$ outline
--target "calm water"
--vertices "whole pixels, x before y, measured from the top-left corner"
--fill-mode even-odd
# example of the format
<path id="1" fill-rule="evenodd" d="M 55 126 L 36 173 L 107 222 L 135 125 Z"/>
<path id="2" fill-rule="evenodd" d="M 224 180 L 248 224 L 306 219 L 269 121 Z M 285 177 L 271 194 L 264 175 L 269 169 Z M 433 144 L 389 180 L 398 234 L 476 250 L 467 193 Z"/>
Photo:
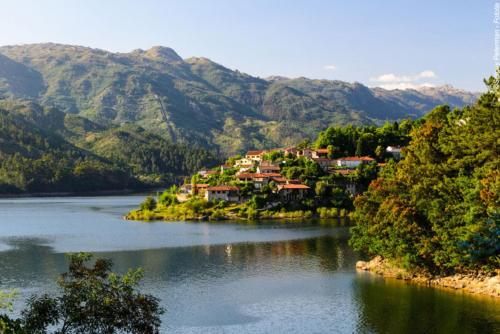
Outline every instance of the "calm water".
<path id="1" fill-rule="evenodd" d="M 359 256 L 347 246 L 348 230 L 344 227 L 277 223 L 264 225 L 197 223 L 143 223 L 123 221 L 120 217 L 143 199 L 136 196 L 116 197 L 25 199 L 0 200 L 0 289 L 16 288 L 22 293 L 16 308 L 22 307 L 22 299 L 33 293 L 55 289 L 54 278 L 66 269 L 64 252 L 89 251 L 114 260 L 116 271 L 122 272 L 131 267 L 144 267 L 146 274 L 142 288 L 160 298 L 168 311 L 163 318 L 164 332 L 177 333 L 500 333 L 500 303 L 488 298 L 473 297 L 453 292 L 410 285 L 396 280 L 386 280 L 354 271 L 354 265 Z"/>

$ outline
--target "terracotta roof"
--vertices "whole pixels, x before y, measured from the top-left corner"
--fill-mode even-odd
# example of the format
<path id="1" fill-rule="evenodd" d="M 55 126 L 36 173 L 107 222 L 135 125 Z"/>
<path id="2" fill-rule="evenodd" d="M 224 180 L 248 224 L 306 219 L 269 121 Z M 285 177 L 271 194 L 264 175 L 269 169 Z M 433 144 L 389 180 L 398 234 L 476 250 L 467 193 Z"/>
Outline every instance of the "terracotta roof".
<path id="1" fill-rule="evenodd" d="M 241 173 L 237 175 L 237 178 L 243 179 L 246 178 L 256 178 L 279 177 L 282 175 L 279 173 Z"/>
<path id="2" fill-rule="evenodd" d="M 207 190 L 210 191 L 238 191 L 239 189 L 239 188 L 235 186 L 231 186 L 219 185 L 221 186 L 216 186 L 208 187 Z"/>
<path id="3" fill-rule="evenodd" d="M 279 183 L 286 183 L 287 181 L 287 179 L 283 177 L 273 177 L 272 180 Z"/>
<path id="4" fill-rule="evenodd" d="M 261 169 L 274 170 L 280 170 L 280 167 L 278 166 L 270 165 L 266 165 L 262 166 L 263 165 L 259 166 Z"/>
<path id="5" fill-rule="evenodd" d="M 311 188 L 303 184 L 284 184 L 281 189 L 309 189 Z"/>
<path id="6" fill-rule="evenodd" d="M 367 156 L 363 156 L 361 157 L 343 157 L 338 159 L 338 160 L 349 161 L 372 161 L 376 160 L 372 158 Z"/>
<path id="7" fill-rule="evenodd" d="M 248 156 L 249 155 L 260 155 L 266 152 L 263 150 L 254 150 L 253 151 L 249 151 L 245 154 Z"/>
<path id="8" fill-rule="evenodd" d="M 241 173 L 235 176 L 240 179 L 252 178 L 257 174 L 253 173 Z"/>
<path id="9" fill-rule="evenodd" d="M 210 175 L 219 174 L 219 171 L 209 170 L 205 172 L 207 173 L 206 174 Z"/>
<path id="10" fill-rule="evenodd" d="M 256 177 L 279 177 L 282 175 L 279 173 L 262 173 L 258 174 L 255 175 L 259 175 Z"/>
<path id="11" fill-rule="evenodd" d="M 207 188 L 208 186 L 208 184 L 194 184 L 194 187 L 197 188 Z"/>
<path id="12" fill-rule="evenodd" d="M 329 151 L 328 148 L 319 148 L 321 149 L 316 149 L 316 152 L 319 153 L 326 153 L 326 155 Z"/>

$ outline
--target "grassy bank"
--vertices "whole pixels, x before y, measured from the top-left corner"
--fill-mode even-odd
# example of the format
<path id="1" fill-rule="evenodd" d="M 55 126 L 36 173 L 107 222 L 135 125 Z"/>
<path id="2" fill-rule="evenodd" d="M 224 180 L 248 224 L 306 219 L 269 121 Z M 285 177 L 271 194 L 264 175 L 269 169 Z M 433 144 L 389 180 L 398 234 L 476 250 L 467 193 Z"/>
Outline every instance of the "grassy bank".
<path id="1" fill-rule="evenodd" d="M 324 207 L 316 208 L 309 208 L 297 209 L 291 206 L 282 205 L 269 209 L 257 209 L 246 203 L 231 204 L 226 202 L 212 203 L 200 199 L 186 202 L 168 205 L 158 205 L 155 207 L 144 207 L 130 212 L 124 217 L 128 220 L 138 220 L 143 221 L 160 220 L 167 221 L 190 220 L 247 220 L 290 219 L 303 219 L 316 218 L 320 219 L 333 218 L 347 218 L 350 212 L 345 209 L 329 208 Z"/>

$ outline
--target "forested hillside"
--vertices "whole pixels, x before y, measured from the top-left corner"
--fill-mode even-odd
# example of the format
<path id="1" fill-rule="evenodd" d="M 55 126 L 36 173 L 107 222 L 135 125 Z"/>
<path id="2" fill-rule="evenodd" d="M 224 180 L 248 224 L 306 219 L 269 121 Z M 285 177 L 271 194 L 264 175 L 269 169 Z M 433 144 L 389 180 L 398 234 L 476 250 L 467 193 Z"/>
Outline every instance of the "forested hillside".
<path id="1" fill-rule="evenodd" d="M 410 144 L 406 147 L 404 159 L 396 164 L 388 165 L 378 179 L 371 183 L 368 191 L 355 201 L 355 226 L 352 230 L 352 244 L 358 249 L 390 259 L 408 267 L 421 267 L 433 272 L 446 273 L 457 271 L 498 269 L 500 265 L 500 171 L 499 145 L 500 131 L 500 71 L 495 78 L 490 78 L 487 82 L 489 89 L 474 106 L 451 110 L 448 106 L 437 107 L 424 118 L 424 123 L 412 132 Z"/>
<path id="2" fill-rule="evenodd" d="M 181 175 L 186 175 L 206 165 L 211 166 L 217 161 L 209 152 L 183 145 L 174 144 L 137 126 L 126 126 L 107 129 L 78 116 L 66 114 L 53 108 L 44 108 L 32 102 L 0 102 L 0 193 L 47 192 L 75 192 L 132 189 L 137 189 L 154 186 L 163 186 Z"/>
<path id="3" fill-rule="evenodd" d="M 227 68 L 208 59 L 195 57 L 184 60 L 170 48 L 154 47 L 148 50 L 136 50 L 129 53 L 116 53 L 84 47 L 49 43 L 0 47 L 0 98 L 29 99 L 45 106 L 54 107 L 69 114 L 82 116 L 104 127 L 133 123 L 164 138 L 218 150 L 227 155 L 241 152 L 246 149 L 292 145 L 305 138 L 314 138 L 318 132 L 330 126 L 357 125 L 380 125 L 388 121 L 420 117 L 437 105 L 449 103 L 452 107 L 471 103 L 477 98 L 475 94 L 453 89 L 431 88 L 424 90 L 389 91 L 381 89 L 370 89 L 362 84 L 339 81 L 277 78 L 262 79 Z M 165 118 L 161 113 L 160 101 L 165 106 Z"/>

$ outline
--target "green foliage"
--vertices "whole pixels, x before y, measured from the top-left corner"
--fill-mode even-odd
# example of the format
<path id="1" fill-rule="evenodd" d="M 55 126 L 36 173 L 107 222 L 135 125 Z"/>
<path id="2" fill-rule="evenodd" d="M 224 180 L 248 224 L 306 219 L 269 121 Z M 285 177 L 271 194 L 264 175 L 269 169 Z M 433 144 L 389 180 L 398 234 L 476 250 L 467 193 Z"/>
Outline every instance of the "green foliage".
<path id="1" fill-rule="evenodd" d="M 92 267 L 86 266 L 92 259 L 92 255 L 85 253 L 69 255 L 69 272 L 62 274 L 58 282 L 61 292 L 57 297 L 46 294 L 38 296 L 33 296 L 29 299 L 20 319 L 12 319 L 5 315 L 0 316 L 1 323 L 4 327 L 2 333 L 25 334 L 47 333 L 49 329 L 61 334 L 78 333 L 159 333 L 160 321 L 159 317 L 164 311 L 159 305 L 157 298 L 137 291 L 137 287 L 143 275 L 142 270 L 129 270 L 125 275 L 121 276 L 111 272 L 112 261 L 104 259 L 97 259 Z"/>
<path id="2" fill-rule="evenodd" d="M 216 160 L 209 152 L 201 149 L 194 149 L 184 145 L 173 144 L 136 126 L 127 126 L 105 131 L 100 127 L 86 124 L 82 134 L 76 134 L 74 128 L 68 128 L 65 120 L 74 118 L 56 110 L 44 108 L 30 103 L 6 103 L 0 103 L 0 193 L 41 192 L 75 192 L 132 189 L 137 189 L 172 181 L 175 175 L 183 175 L 191 173 L 206 164 L 215 164 Z M 85 134 L 85 140 L 81 139 Z"/>
<path id="3" fill-rule="evenodd" d="M 140 205 L 140 209 L 146 211 L 151 211 L 155 209 L 157 205 L 157 203 L 155 199 L 151 196 L 148 196 Z"/>
<path id="4" fill-rule="evenodd" d="M 330 158 L 337 158 L 345 156 L 370 156 L 379 158 L 383 158 L 386 146 L 406 146 L 411 138 L 409 136 L 411 129 L 419 125 L 421 121 L 404 120 L 401 127 L 398 122 L 391 123 L 387 122 L 384 126 L 380 127 L 368 126 L 360 127 L 350 126 L 342 127 L 334 126 L 322 131 L 315 142 L 313 147 L 320 148 L 328 147 Z"/>
<path id="5" fill-rule="evenodd" d="M 412 139 L 403 160 L 396 164 L 389 164 L 379 178 L 371 183 L 369 190 L 355 201 L 356 210 L 354 214 L 356 225 L 352 230 L 351 243 L 355 248 L 396 260 L 408 266 L 419 266 L 435 272 L 445 272 L 455 270 L 492 270 L 500 267 L 500 221 L 499 216 L 500 164 L 498 142 L 500 135 L 500 103 L 498 97 L 498 77 L 488 79 L 489 89 L 474 106 L 451 110 L 447 107 L 438 107 L 425 117 L 425 122 L 412 132 Z"/>

